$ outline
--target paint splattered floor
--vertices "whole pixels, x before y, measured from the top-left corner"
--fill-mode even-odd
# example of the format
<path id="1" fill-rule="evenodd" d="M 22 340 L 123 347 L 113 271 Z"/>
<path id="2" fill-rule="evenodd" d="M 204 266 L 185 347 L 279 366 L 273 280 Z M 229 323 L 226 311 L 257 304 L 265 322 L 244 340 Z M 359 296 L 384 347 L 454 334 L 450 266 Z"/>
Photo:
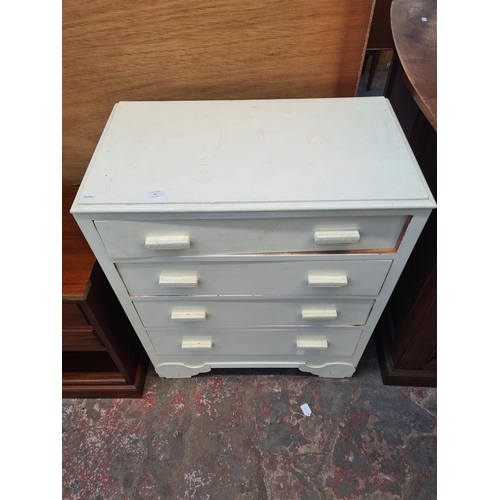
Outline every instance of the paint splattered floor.
<path id="1" fill-rule="evenodd" d="M 67 499 L 110 500 L 114 499 L 231 500 L 285 500 L 303 499 L 390 500 L 394 499 L 423 500 L 436 498 L 436 389 L 383 386 L 374 345 L 371 341 L 353 378 L 340 380 L 323 379 L 294 370 L 278 370 L 216 371 L 189 379 L 161 379 L 150 369 L 142 399 L 63 399 L 63 457 L 62 498 Z M 305 402 L 311 407 L 312 415 L 306 418 L 299 407 Z"/>

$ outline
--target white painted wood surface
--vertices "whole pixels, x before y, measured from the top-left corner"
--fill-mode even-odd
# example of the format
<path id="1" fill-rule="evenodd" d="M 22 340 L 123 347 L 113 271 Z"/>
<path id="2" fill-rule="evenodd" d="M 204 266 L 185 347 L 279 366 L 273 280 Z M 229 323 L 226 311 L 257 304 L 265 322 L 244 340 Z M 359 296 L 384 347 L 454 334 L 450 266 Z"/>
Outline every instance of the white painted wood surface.
<path id="1" fill-rule="evenodd" d="M 311 330 L 308 335 L 290 330 L 259 330 L 241 331 L 235 330 L 206 332 L 202 334 L 196 334 L 178 331 L 149 330 L 148 334 L 155 346 L 158 355 L 167 356 L 172 360 L 179 356 L 187 356 L 184 360 L 188 366 L 199 365 L 201 358 L 209 363 L 217 362 L 224 363 L 224 357 L 229 356 L 244 358 L 253 357 L 253 363 L 257 364 L 259 360 L 272 363 L 271 356 L 277 364 L 286 361 L 290 363 L 311 362 L 316 359 L 319 364 L 331 361 L 333 357 L 349 356 L 353 354 L 362 333 L 362 329 L 339 329 Z M 193 349 L 188 354 L 183 346 L 195 342 L 210 343 L 209 353 L 202 349 Z M 315 349 L 304 347 L 315 345 L 323 346 L 326 341 L 326 349 Z"/>
<path id="2" fill-rule="evenodd" d="M 121 102 L 116 105 L 89 166 L 78 201 L 80 209 L 86 207 L 95 212 L 112 210 L 112 205 L 126 205 L 141 210 L 156 207 L 160 210 L 213 210 L 217 204 L 224 212 L 241 211 L 244 204 L 252 205 L 254 210 L 269 209 L 268 202 L 277 210 L 301 203 L 311 209 L 321 200 L 337 210 L 343 202 L 354 202 L 358 207 L 382 200 L 389 207 L 412 200 L 421 207 L 430 207 L 432 198 L 421 178 L 417 164 L 400 130 L 388 101 L 382 97 L 365 98 L 257 100 L 229 101 Z"/>
<path id="3" fill-rule="evenodd" d="M 149 102 L 119 103 L 114 109 L 77 194 L 72 211 L 156 369 L 161 377 L 188 377 L 219 367 L 294 367 L 322 377 L 339 378 L 352 376 L 420 233 L 435 204 L 388 101 L 382 98 L 356 98 L 348 99 L 306 99 L 274 101 Z"/>
<path id="4" fill-rule="evenodd" d="M 233 299 L 229 300 L 201 300 L 193 298 L 172 298 L 167 301 L 134 301 L 135 308 L 145 328 L 158 327 L 169 329 L 179 329 L 184 328 L 196 331 L 207 328 L 225 328 L 268 326 L 327 326 L 364 325 L 373 305 L 373 300 L 325 299 L 310 299 L 300 300 L 295 298 L 282 300 L 274 298 L 262 300 Z"/>
<path id="5" fill-rule="evenodd" d="M 155 252 L 157 257 L 180 255 L 191 256 L 286 252 L 297 252 L 335 250 L 391 249 L 395 247 L 408 218 L 399 216 L 371 217 L 353 217 L 333 217 L 313 218 L 305 217 L 285 219 L 232 219 L 212 220 L 208 223 L 204 220 L 146 221 L 96 221 L 95 224 L 110 256 L 115 259 L 144 257 L 151 258 Z M 190 240 L 190 248 L 181 250 L 175 249 L 147 250 L 145 244 L 146 238 L 159 239 L 168 239 L 170 234 L 177 238 L 180 233 Z M 334 242 L 318 244 L 315 240 L 316 231 L 329 231 L 334 229 L 338 230 L 357 231 L 361 234 L 359 241 L 347 242 Z"/>
<path id="6" fill-rule="evenodd" d="M 296 258 L 285 260 L 258 262 L 249 260 L 242 262 L 155 262 L 117 263 L 116 267 L 125 284 L 130 295 L 141 296 L 186 295 L 225 295 L 230 296 L 247 295 L 306 296 L 310 295 L 329 296 L 374 296 L 378 295 L 393 261 L 387 260 L 326 261 L 319 258 L 314 261 L 301 261 Z M 189 285 L 189 290 L 183 289 Z"/>

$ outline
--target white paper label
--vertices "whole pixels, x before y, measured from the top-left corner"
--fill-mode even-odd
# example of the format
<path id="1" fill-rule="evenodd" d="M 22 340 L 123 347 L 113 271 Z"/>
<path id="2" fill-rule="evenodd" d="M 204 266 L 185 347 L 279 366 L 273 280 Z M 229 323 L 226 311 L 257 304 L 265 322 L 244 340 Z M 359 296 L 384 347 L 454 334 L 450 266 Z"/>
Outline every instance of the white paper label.
<path id="1" fill-rule="evenodd" d="M 149 191 L 146 193 L 146 197 L 149 198 L 165 197 L 165 191 L 163 190 L 158 190 L 154 191 Z"/>
<path id="2" fill-rule="evenodd" d="M 95 195 L 93 194 L 85 194 L 82 196 L 82 200 L 91 200 L 95 198 Z"/>
<path id="3" fill-rule="evenodd" d="M 300 406 L 302 407 L 300 407 L 302 410 L 304 415 L 308 417 L 312 414 L 311 410 L 307 403 L 304 404 Z"/>

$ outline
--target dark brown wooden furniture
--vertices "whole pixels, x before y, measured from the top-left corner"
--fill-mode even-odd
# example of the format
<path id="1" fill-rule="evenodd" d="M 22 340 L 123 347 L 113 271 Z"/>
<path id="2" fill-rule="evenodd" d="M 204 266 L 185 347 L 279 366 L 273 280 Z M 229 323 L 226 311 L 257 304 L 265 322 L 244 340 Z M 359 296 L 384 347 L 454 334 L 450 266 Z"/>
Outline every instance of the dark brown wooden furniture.
<path id="1" fill-rule="evenodd" d="M 62 398 L 86 397 L 141 397 L 143 391 L 149 360 L 124 312 L 73 217 L 69 212 L 72 203 L 77 191 L 78 186 L 62 186 L 62 227 L 63 233 L 62 294 Z"/>
<path id="2" fill-rule="evenodd" d="M 403 272 L 375 333 L 384 384 L 390 385 L 437 386 L 437 211 L 433 211 Z M 437 85 L 436 0 L 393 0 L 391 11 L 391 23 L 395 47 L 395 57 L 384 94 L 390 101 L 432 192 L 437 201 Z"/>
<path id="3" fill-rule="evenodd" d="M 372 56 L 366 88 L 366 90 L 370 90 L 377 67 L 379 63 L 382 51 L 389 50 L 393 50 L 393 44 L 390 20 L 390 12 L 392 0 L 376 0 L 369 35 L 365 57 L 364 70 L 369 56 Z"/>

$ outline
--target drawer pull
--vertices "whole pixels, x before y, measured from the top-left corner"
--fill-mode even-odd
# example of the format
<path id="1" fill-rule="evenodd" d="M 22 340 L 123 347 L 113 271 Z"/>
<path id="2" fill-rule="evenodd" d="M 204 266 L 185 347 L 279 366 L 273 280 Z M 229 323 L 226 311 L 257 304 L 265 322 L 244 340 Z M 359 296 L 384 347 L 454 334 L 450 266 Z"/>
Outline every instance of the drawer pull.
<path id="1" fill-rule="evenodd" d="M 195 275 L 173 276 L 164 275 L 160 275 L 159 280 L 159 285 L 169 287 L 196 287 L 198 284 L 198 277 Z"/>
<path id="2" fill-rule="evenodd" d="M 152 237 L 146 237 L 145 246 L 147 250 L 165 250 L 188 249 L 190 246 L 190 240 L 189 236 L 154 236 Z"/>
<path id="3" fill-rule="evenodd" d="M 328 344 L 327 340 L 316 340 L 304 339 L 300 339 L 298 340 L 297 341 L 297 347 L 298 349 L 309 350 L 324 350 L 328 348 Z"/>
<path id="4" fill-rule="evenodd" d="M 315 231 L 314 236 L 315 243 L 319 245 L 325 244 L 348 243 L 354 243 L 360 241 L 360 235 L 359 231 L 355 230 L 346 230 L 342 231 Z"/>
<path id="5" fill-rule="evenodd" d="M 206 320 L 206 311 L 172 311 L 171 315 L 171 319 L 174 321 L 189 322 L 193 322 L 202 321 Z"/>
<path id="6" fill-rule="evenodd" d="M 323 275 L 308 275 L 308 285 L 312 287 L 343 287 L 348 285 L 348 281 L 347 276 Z"/>
<path id="7" fill-rule="evenodd" d="M 182 349 L 196 350 L 211 349 L 212 347 L 212 341 L 210 340 L 189 340 L 183 339 L 181 345 Z"/>
<path id="8" fill-rule="evenodd" d="M 337 309 L 302 309 L 302 319 L 307 320 L 322 320 L 337 319 Z"/>

